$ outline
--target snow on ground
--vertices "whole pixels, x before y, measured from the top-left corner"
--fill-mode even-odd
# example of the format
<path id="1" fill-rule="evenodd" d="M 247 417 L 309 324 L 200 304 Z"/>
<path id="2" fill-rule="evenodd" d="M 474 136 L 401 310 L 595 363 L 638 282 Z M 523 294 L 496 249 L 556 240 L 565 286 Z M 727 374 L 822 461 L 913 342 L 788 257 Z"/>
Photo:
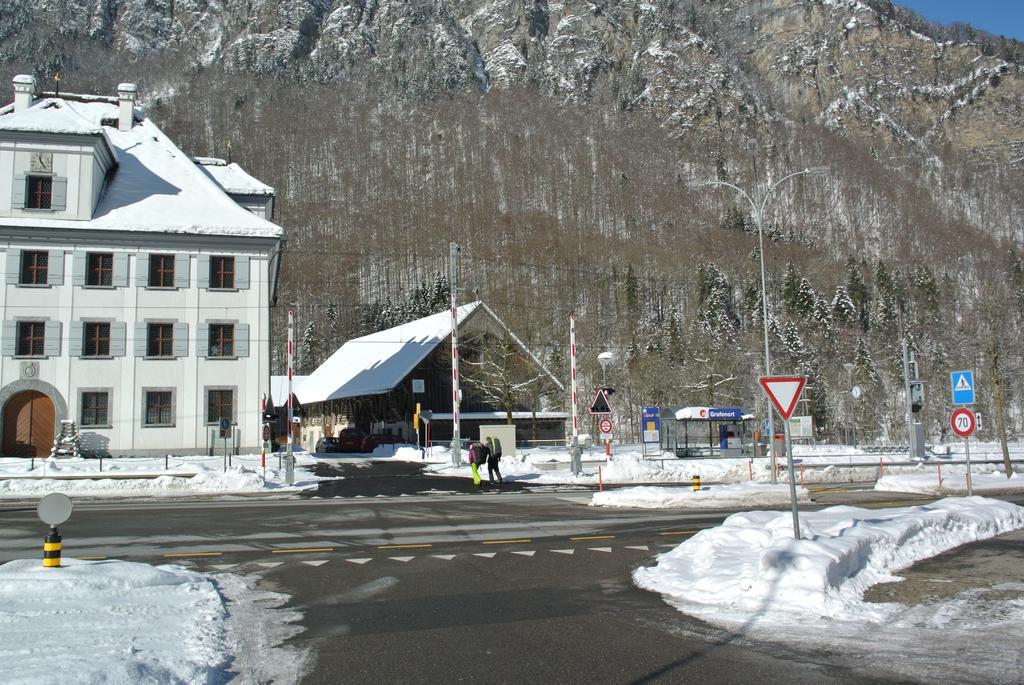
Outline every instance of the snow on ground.
<path id="1" fill-rule="evenodd" d="M 765 506 L 788 505 L 790 501 L 790 490 L 788 484 L 739 483 L 739 484 L 707 486 L 696 492 L 690 487 L 643 486 L 617 489 L 594 493 L 589 506 L 649 508 L 727 508 L 737 506 Z M 810 501 L 809 492 L 803 488 L 797 488 L 797 498 L 801 501 Z"/>
<path id="2" fill-rule="evenodd" d="M 875 483 L 875 490 L 884 491 L 933 495 L 956 494 L 967 494 L 966 467 L 962 465 L 944 464 L 941 469 L 932 464 L 926 465 L 922 464 L 913 471 L 892 475 L 885 475 Z M 1015 492 L 1024 491 L 1024 476 L 1020 473 L 1016 473 L 1008 479 L 1003 468 L 999 466 L 987 464 L 972 466 L 971 473 L 972 487 L 974 491 L 989 492 Z"/>
<path id="3" fill-rule="evenodd" d="M 964 543 L 1024 527 L 1024 508 L 1002 501 L 975 497 L 945 499 L 930 505 L 880 510 L 841 506 L 800 514 L 802 540 L 794 541 L 790 513 L 757 511 L 734 514 L 717 527 L 704 530 L 666 554 L 659 555 L 657 566 L 638 569 L 633 576 L 640 587 L 662 593 L 673 604 L 686 613 L 720 623 L 785 625 L 836 620 L 884 620 L 892 610 L 890 606 L 862 602 L 863 591 L 879 582 L 893 580 L 895 571 Z"/>
<path id="4" fill-rule="evenodd" d="M 193 456 L 161 458 L 109 458 L 101 460 L 92 458 L 52 459 L 0 458 L 0 498 L 33 498 L 52 492 L 61 492 L 70 496 L 116 497 L 123 496 L 170 496 L 272 492 L 294 492 L 316 487 L 320 478 L 301 467 L 315 465 L 316 459 L 304 453 L 296 453 L 295 485 L 286 486 L 284 468 L 278 469 L 278 455 L 267 455 L 267 469 L 262 468 L 261 455 L 231 456 L 231 465 L 225 468 L 224 456 Z"/>
<path id="5" fill-rule="evenodd" d="M 730 641 L 741 637 L 790 643 L 806 650 L 824 649 L 845 654 L 852 665 L 867 659 L 921 682 L 981 682 L 1020 683 L 1024 672 L 1016 651 L 1004 647 L 1024 640 L 1024 588 L 1015 583 L 964 591 L 951 599 L 911 606 L 863 601 L 864 592 L 876 583 L 898 580 L 897 571 L 962 544 L 1024 527 L 1024 508 L 998 499 L 948 498 L 926 506 L 870 510 L 844 506 L 800 514 L 803 539 L 795 542 L 789 512 L 748 512 L 731 515 L 720 527 L 704 530 L 658 558 L 656 565 L 634 571 L 636 585 L 660 594 L 677 609 L 727 630 Z"/>
<path id="6" fill-rule="evenodd" d="M 210 576 L 173 565 L 154 566 L 117 560 L 91 561 L 65 559 L 61 568 L 43 568 L 39 560 L 15 560 L 0 566 L 0 634 L 0 658 L 6 683 L 83 682 L 132 685 L 146 683 L 196 683 L 225 682 L 236 673 L 242 682 L 268 682 L 267 677 L 284 678 L 281 682 L 294 682 L 300 676 L 306 653 L 296 649 L 276 646 L 302 629 L 293 625 L 302 615 L 277 609 L 287 598 L 283 595 L 255 591 L 241 578 L 224 574 Z"/>

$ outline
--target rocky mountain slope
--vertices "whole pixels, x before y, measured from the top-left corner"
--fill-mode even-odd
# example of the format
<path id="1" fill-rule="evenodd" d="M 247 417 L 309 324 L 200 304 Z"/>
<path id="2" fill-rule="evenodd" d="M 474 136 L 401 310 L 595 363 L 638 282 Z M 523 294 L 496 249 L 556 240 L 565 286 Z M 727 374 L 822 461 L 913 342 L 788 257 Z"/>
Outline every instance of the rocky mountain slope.
<path id="1" fill-rule="evenodd" d="M 59 64 L 67 43 L 87 39 L 137 56 L 175 54 L 194 65 L 222 64 L 234 72 L 331 80 L 353 77 L 380 79 L 416 95 L 526 86 L 569 101 L 586 101 L 600 91 L 624 109 L 648 112 L 678 134 L 708 130 L 756 137 L 758 128 L 773 120 L 816 121 L 850 135 L 868 135 L 877 148 L 895 145 L 930 154 L 946 145 L 979 152 L 999 161 L 1024 156 L 1024 76 L 1014 48 L 987 49 L 979 42 L 960 44 L 914 31 L 915 16 L 885 0 L 563 0 L 62 0 L 13 0 L 13 11 L 0 20 L 0 56 L 8 61 L 33 53 L 37 63 Z"/>

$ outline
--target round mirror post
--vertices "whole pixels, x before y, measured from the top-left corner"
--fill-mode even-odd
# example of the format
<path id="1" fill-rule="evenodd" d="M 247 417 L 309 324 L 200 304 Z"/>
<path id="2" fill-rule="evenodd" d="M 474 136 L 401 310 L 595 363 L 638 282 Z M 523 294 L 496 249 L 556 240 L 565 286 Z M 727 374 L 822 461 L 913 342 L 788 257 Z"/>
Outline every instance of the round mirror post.
<path id="1" fill-rule="evenodd" d="M 42 498 L 37 507 L 37 514 L 41 521 L 49 525 L 50 530 L 44 541 L 43 552 L 43 566 L 47 568 L 61 566 L 62 539 L 56 526 L 65 522 L 70 517 L 73 506 L 70 498 L 62 493 L 52 493 Z"/>

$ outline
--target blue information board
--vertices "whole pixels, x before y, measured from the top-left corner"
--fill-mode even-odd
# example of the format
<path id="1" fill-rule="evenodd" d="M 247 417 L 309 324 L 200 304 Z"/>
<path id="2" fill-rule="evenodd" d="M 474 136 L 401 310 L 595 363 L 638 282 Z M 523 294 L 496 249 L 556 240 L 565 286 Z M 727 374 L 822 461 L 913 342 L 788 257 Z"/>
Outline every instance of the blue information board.
<path id="1" fill-rule="evenodd" d="M 643 407 L 641 421 L 643 443 L 660 443 L 660 407 Z"/>
<path id="2" fill-rule="evenodd" d="M 950 374 L 952 395 L 952 402 L 955 405 L 968 404 L 975 404 L 975 386 L 973 376 L 973 371 L 955 371 Z"/>

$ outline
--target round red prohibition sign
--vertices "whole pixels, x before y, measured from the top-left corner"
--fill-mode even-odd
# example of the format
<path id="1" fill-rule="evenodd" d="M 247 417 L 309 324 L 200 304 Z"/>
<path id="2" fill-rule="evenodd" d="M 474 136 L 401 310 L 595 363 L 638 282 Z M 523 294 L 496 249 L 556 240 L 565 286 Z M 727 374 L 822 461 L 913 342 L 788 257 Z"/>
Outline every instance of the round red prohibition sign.
<path id="1" fill-rule="evenodd" d="M 599 422 L 599 429 L 601 433 L 611 433 L 613 428 L 611 419 L 606 418 L 602 418 Z"/>
<path id="2" fill-rule="evenodd" d="M 953 412 L 950 421 L 953 432 L 957 435 L 964 438 L 968 437 L 975 431 L 976 425 L 976 419 L 975 415 L 972 411 L 965 408 L 960 408 Z"/>

